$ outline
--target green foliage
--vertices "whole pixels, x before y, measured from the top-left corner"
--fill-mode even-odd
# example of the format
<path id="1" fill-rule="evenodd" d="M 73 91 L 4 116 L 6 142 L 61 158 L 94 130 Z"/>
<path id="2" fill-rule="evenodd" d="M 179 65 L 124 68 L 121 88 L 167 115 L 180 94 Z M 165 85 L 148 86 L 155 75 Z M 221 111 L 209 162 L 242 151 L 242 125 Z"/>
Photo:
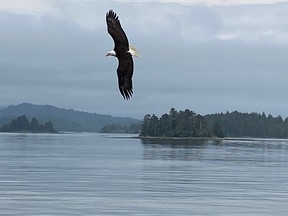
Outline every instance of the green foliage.
<path id="1" fill-rule="evenodd" d="M 25 131 L 29 131 L 30 127 L 30 124 L 26 116 L 24 115 L 17 118 L 18 119 L 13 119 L 10 124 L 10 129 L 13 131 L 21 131 L 21 130 Z"/>
<path id="2" fill-rule="evenodd" d="M 154 136 L 165 137 L 205 137 L 212 136 L 208 129 L 205 121 L 201 115 L 198 115 L 194 112 L 188 109 L 184 111 L 178 111 L 172 107 L 169 114 L 165 113 L 159 118 L 153 114 L 152 116 L 149 114 L 144 116 L 143 122 L 141 130 L 140 136 L 149 136 L 156 137 Z"/>
<path id="3" fill-rule="evenodd" d="M 44 124 L 44 127 L 41 123 L 40 125 L 38 121 L 34 116 L 30 123 L 25 115 L 22 115 L 22 116 L 15 118 L 17 119 L 12 119 L 12 121 L 8 124 L 4 124 L 0 129 L 1 132 L 40 132 L 55 133 L 59 132 L 54 128 L 53 123 L 49 121 Z"/>
<path id="4" fill-rule="evenodd" d="M 213 126 L 213 132 L 215 136 L 222 138 L 224 137 L 223 129 L 221 124 L 220 121 L 216 121 Z"/>
<path id="5" fill-rule="evenodd" d="M 288 138 L 288 121 L 286 117 L 285 122 L 280 115 L 274 118 L 270 113 L 267 117 L 265 113 L 260 114 L 258 113 L 243 113 L 236 111 L 229 113 L 229 112 L 217 114 L 213 114 L 204 116 L 205 119 L 209 126 L 210 130 L 214 131 L 215 135 L 217 135 L 217 130 L 216 126 L 221 127 L 223 132 L 226 137 L 251 137 L 274 138 Z"/>
<path id="6" fill-rule="evenodd" d="M 36 132 L 37 131 L 42 130 L 42 129 L 38 121 L 34 116 L 30 124 L 30 129 L 32 132 Z"/>
<path id="7" fill-rule="evenodd" d="M 44 132 L 53 133 L 57 132 L 56 128 L 55 130 L 54 127 L 51 121 L 49 121 L 45 123 L 43 129 Z"/>
<path id="8" fill-rule="evenodd" d="M 198 115 L 194 112 L 188 109 L 181 111 L 171 108 L 169 114 L 165 113 L 159 119 L 157 116 L 149 114 L 144 116 L 140 136 L 179 137 L 205 137 L 214 136 L 222 138 L 225 137 L 251 137 L 274 138 L 288 138 L 288 117 L 284 121 L 281 116 L 275 117 L 269 114 L 267 117 L 265 113 L 260 114 L 256 113 L 243 113 L 236 111 L 229 113 L 229 112 L 217 114 L 213 114 L 204 116 Z"/>

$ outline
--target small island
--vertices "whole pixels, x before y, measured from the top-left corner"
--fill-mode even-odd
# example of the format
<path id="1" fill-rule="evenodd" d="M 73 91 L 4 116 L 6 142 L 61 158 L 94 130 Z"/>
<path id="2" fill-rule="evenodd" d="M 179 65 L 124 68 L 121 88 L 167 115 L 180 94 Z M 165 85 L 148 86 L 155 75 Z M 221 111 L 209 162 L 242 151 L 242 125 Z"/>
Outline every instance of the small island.
<path id="1" fill-rule="evenodd" d="M 205 138 L 227 138 L 231 137 L 248 138 L 280 138 L 284 139 L 288 138 L 288 118 L 283 119 L 281 116 L 273 117 L 271 114 L 267 115 L 263 112 L 262 114 L 253 112 L 254 113 L 242 113 L 238 111 L 205 115 L 196 114 L 194 111 L 187 109 L 183 111 L 171 108 L 168 114 L 166 113 L 159 117 L 154 114 L 148 114 L 144 116 L 144 119 L 141 127 L 140 138 L 198 138 L 196 139 Z"/>
<path id="2" fill-rule="evenodd" d="M 160 118 L 154 114 L 152 115 L 148 114 L 144 116 L 143 124 L 141 129 L 140 138 L 150 137 L 173 138 L 180 138 L 195 137 L 193 138 L 223 137 L 222 129 L 220 125 L 215 125 L 215 128 L 212 132 L 209 128 L 208 125 L 203 116 L 197 114 L 191 110 L 187 109 L 183 111 L 178 111 L 174 108 L 171 108 L 169 114 L 165 113 Z"/>
<path id="3" fill-rule="evenodd" d="M 3 127 L 0 126 L 0 132 L 15 132 L 30 133 L 59 133 L 59 131 L 55 129 L 52 122 L 50 121 L 44 123 L 44 125 L 40 124 L 38 120 L 34 117 L 32 119 L 30 123 L 28 119 L 25 115 L 23 115 L 16 118 L 17 119 L 12 119 L 12 120 L 9 124 L 5 124 L 1 126 Z"/>

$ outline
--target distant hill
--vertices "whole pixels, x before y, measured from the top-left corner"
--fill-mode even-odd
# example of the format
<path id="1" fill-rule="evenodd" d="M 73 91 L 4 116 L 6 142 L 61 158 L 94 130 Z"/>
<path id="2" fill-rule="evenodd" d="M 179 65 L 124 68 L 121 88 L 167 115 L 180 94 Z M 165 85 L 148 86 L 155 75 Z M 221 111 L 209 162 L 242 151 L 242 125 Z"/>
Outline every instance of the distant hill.
<path id="1" fill-rule="evenodd" d="M 104 126 L 110 124 L 126 125 L 127 126 L 133 123 L 138 123 L 141 121 L 139 120 L 127 117 L 114 117 L 110 115 L 105 115 L 80 111 L 77 111 L 70 109 L 59 108 L 54 106 L 48 105 L 36 105 L 28 103 L 24 103 L 17 105 L 11 105 L 6 108 L 0 109 L 0 125 L 7 124 L 14 118 L 19 116 L 24 115 L 31 121 L 32 117 L 36 117 L 40 123 L 43 123 L 49 121 L 53 122 L 55 128 L 60 131 L 83 132 L 97 132 Z"/>

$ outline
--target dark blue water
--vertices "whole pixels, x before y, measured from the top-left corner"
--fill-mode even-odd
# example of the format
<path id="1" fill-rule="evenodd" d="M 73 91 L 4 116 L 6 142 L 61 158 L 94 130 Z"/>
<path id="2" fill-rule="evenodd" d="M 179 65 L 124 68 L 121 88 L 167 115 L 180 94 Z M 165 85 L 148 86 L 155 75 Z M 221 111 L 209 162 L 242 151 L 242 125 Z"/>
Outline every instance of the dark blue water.
<path id="1" fill-rule="evenodd" d="M 210 215 L 228 216 L 239 215 L 278 215 L 288 215 L 288 140 L 232 140 L 218 141 L 152 140 L 145 140 L 88 133 L 78 134 L 12 134 L 0 133 L 0 215 L 7 216 L 59 215 L 63 216 L 84 215 Z"/>

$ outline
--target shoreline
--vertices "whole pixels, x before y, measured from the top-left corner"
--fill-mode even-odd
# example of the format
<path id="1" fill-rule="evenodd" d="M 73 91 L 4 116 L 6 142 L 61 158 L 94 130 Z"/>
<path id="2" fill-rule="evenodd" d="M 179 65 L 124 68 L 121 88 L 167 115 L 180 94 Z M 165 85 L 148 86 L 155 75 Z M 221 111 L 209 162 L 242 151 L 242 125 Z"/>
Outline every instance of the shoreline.
<path id="1" fill-rule="evenodd" d="M 167 140 L 222 140 L 226 138 L 212 137 L 159 137 L 143 136 L 139 136 L 134 138 L 145 139 L 150 139 Z"/>
<path id="2" fill-rule="evenodd" d="M 132 137 L 135 138 L 146 140 L 204 140 L 221 141 L 229 140 L 231 141 L 235 140 L 236 141 L 249 141 L 266 140 L 287 140 L 288 138 L 284 138 L 266 137 L 228 137 L 221 138 L 217 137 L 146 137 L 141 136 L 137 137 Z"/>
<path id="3" fill-rule="evenodd" d="M 63 134 L 63 133 L 59 131 L 55 132 L 47 132 L 43 131 L 43 132 L 38 131 L 40 132 L 36 131 L 0 131 L 0 133 L 13 133 L 18 134 L 16 133 L 25 134 L 30 134 L 28 133 L 33 134 Z"/>

